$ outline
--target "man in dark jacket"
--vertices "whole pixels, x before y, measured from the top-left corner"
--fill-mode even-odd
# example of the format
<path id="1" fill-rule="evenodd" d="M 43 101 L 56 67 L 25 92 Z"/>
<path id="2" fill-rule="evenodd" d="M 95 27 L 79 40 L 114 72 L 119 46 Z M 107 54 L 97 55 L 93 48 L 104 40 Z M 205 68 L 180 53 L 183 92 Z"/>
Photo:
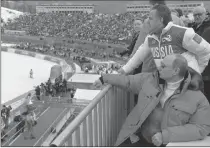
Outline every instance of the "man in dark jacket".
<path id="1" fill-rule="evenodd" d="M 140 31 L 142 27 L 142 20 L 136 19 L 134 22 L 134 31 L 135 31 L 132 37 L 131 43 L 130 44 L 125 51 L 124 51 L 120 53 L 121 57 L 127 54 L 128 54 L 129 57 L 133 51 L 135 45 L 139 35 Z M 133 74 L 135 74 L 140 73 L 142 68 L 142 64 L 137 68 L 136 68 Z"/>
<path id="2" fill-rule="evenodd" d="M 39 86 L 37 86 L 35 90 L 37 99 L 40 100 L 40 96 L 41 90 Z"/>
<path id="3" fill-rule="evenodd" d="M 206 15 L 206 9 L 204 7 L 200 6 L 199 6 L 195 8 L 193 12 L 195 22 L 194 23 L 192 27 L 197 34 L 199 35 L 209 43 L 210 43 L 210 17 Z M 204 83 L 204 92 L 206 96 L 210 103 L 210 90 L 209 92 L 210 84 L 210 63 L 208 63 L 208 66 L 207 66 L 202 74 Z"/>

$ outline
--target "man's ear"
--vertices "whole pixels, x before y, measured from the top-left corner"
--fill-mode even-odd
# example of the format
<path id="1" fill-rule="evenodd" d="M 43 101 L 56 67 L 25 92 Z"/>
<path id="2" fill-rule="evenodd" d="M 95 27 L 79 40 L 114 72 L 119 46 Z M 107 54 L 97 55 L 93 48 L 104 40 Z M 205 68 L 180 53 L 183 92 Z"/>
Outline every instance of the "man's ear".
<path id="1" fill-rule="evenodd" d="M 176 68 L 174 74 L 174 75 L 178 75 L 180 71 L 180 68 Z"/>

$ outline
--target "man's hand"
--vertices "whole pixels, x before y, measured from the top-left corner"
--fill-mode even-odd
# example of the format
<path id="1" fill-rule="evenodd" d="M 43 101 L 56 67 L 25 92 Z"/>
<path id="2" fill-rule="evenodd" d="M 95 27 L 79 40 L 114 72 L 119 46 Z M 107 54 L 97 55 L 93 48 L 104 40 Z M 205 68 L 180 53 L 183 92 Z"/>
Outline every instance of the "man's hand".
<path id="1" fill-rule="evenodd" d="M 156 146 L 161 146 L 163 142 L 162 138 L 162 134 L 160 132 L 156 133 L 155 135 L 153 135 L 152 139 L 152 143 Z"/>
<path id="2" fill-rule="evenodd" d="M 125 71 L 121 68 L 118 70 L 118 73 L 126 75 Z"/>
<path id="3" fill-rule="evenodd" d="M 134 134 L 130 136 L 130 140 L 132 144 L 137 142 L 141 139 L 136 135 Z"/>
<path id="4" fill-rule="evenodd" d="M 101 81 L 99 79 L 97 80 L 93 83 L 93 85 L 95 88 L 99 88 L 103 85 Z"/>

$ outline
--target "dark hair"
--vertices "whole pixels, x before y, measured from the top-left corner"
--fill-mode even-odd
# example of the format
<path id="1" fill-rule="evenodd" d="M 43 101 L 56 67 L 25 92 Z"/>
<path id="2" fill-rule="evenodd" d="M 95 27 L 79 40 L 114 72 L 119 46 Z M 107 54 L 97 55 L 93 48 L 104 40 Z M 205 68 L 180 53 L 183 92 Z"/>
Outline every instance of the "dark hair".
<path id="1" fill-rule="evenodd" d="M 174 9 L 178 12 L 179 17 L 183 16 L 183 13 L 181 9 L 180 8 L 176 8 L 178 9 Z"/>
<path id="2" fill-rule="evenodd" d="M 171 12 L 169 8 L 165 5 L 161 4 L 157 4 L 159 5 L 154 5 L 152 8 L 152 10 L 156 10 L 159 16 L 159 17 L 163 18 L 163 25 L 166 26 L 167 26 L 167 25 L 171 20 L 172 22 Z"/>
<path id="3" fill-rule="evenodd" d="M 188 87 L 189 90 L 195 90 L 193 91 L 201 90 L 199 91 L 204 92 L 204 83 L 202 79 L 202 76 L 200 74 L 190 67 L 188 67 L 188 72 L 190 73 L 191 77 L 191 81 Z"/>
<path id="4" fill-rule="evenodd" d="M 165 0 L 149 0 L 149 3 L 152 5 L 159 4 L 166 5 L 165 2 Z"/>
<path id="5" fill-rule="evenodd" d="M 26 111 L 21 114 L 24 116 L 25 116 L 29 114 L 29 113 L 30 112 Z"/>

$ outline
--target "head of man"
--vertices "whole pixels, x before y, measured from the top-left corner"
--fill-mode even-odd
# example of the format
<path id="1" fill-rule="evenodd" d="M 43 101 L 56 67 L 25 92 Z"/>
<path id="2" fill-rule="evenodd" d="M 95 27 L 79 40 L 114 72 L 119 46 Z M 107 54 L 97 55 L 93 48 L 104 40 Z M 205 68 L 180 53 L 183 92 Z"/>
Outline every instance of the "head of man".
<path id="1" fill-rule="evenodd" d="M 183 78 L 185 75 L 188 69 L 188 65 L 187 61 L 182 55 L 178 54 L 172 54 L 174 55 L 169 55 L 164 58 L 162 62 L 161 60 L 161 67 L 158 68 L 160 77 L 161 78 L 168 82 L 175 82 Z"/>
<path id="2" fill-rule="evenodd" d="M 143 20 L 137 19 L 135 20 L 134 21 L 134 28 L 135 32 L 137 32 L 141 30 L 143 24 L 142 21 Z"/>
<path id="3" fill-rule="evenodd" d="M 194 20 L 196 24 L 200 24 L 205 20 L 206 16 L 206 9 L 202 6 L 197 6 L 199 7 L 195 7 L 193 11 Z"/>
<path id="4" fill-rule="evenodd" d="M 179 17 L 179 13 L 174 9 L 173 10 L 172 8 L 171 13 L 177 16 L 178 17 Z"/>
<path id="5" fill-rule="evenodd" d="M 153 6 L 157 4 L 160 4 L 165 5 L 165 0 L 149 0 L 149 4 Z"/>
<path id="6" fill-rule="evenodd" d="M 178 17 L 184 16 L 183 15 L 183 13 L 181 9 L 177 8 L 178 9 L 174 9 L 178 12 Z"/>
<path id="7" fill-rule="evenodd" d="M 171 13 L 170 9 L 165 5 L 160 4 L 156 5 L 151 9 L 149 16 L 149 22 L 151 29 L 152 32 L 154 33 L 158 33 L 162 32 L 162 29 L 167 26 L 167 24 L 171 21 L 172 21 Z"/>

